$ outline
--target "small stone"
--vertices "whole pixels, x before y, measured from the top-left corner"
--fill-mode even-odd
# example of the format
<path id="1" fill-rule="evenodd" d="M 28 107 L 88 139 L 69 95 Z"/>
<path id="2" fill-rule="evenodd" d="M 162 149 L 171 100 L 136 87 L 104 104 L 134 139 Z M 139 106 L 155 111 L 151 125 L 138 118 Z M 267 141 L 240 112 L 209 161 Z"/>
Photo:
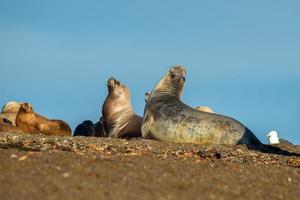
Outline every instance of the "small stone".
<path id="1" fill-rule="evenodd" d="M 27 159 L 28 159 L 28 155 L 25 155 L 23 156 L 18 159 L 19 161 L 23 161 Z"/>
<path id="2" fill-rule="evenodd" d="M 61 175 L 65 178 L 67 178 L 71 176 L 71 174 L 67 172 L 65 173 L 64 173 Z"/>
<path id="3" fill-rule="evenodd" d="M 14 154 L 13 154 L 9 157 L 13 158 L 17 158 L 18 157 Z"/>

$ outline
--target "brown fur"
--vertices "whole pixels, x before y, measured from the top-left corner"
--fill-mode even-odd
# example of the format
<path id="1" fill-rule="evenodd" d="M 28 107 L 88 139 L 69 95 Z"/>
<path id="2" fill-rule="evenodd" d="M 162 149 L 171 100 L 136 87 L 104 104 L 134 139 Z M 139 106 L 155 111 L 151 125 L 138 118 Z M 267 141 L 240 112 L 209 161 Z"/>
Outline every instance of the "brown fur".
<path id="1" fill-rule="evenodd" d="M 4 117 L 0 116 L 0 132 L 7 132 L 12 133 L 10 132 L 17 133 L 23 133 L 23 131 L 12 124 L 13 123 L 6 118 L 2 118 Z"/>
<path id="2" fill-rule="evenodd" d="M 15 121 L 17 113 L 6 113 L 4 114 L 0 114 L 1 119 L 2 118 L 5 118 L 9 120 L 12 124 L 12 125 L 16 126 Z"/>
<path id="3" fill-rule="evenodd" d="M 17 127 L 24 131 L 26 133 L 35 134 L 56 135 L 60 135 L 71 136 L 71 129 L 68 124 L 61 120 L 51 120 L 34 112 L 31 105 L 27 103 L 22 103 L 17 115 L 16 119 L 16 123 Z"/>
<path id="4" fill-rule="evenodd" d="M 103 119 L 103 123 L 105 131 L 108 137 L 136 137 L 141 136 L 141 130 L 142 118 L 134 113 L 131 103 L 131 95 L 129 90 L 126 86 L 122 84 L 117 80 L 113 78 L 110 78 L 107 83 L 108 87 L 108 94 L 102 108 Z"/>

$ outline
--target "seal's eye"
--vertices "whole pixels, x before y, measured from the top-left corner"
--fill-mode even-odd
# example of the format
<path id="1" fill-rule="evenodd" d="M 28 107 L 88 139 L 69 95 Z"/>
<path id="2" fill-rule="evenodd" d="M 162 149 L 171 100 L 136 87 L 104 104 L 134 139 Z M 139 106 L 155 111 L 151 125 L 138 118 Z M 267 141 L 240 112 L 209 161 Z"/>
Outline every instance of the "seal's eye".
<path id="1" fill-rule="evenodd" d="M 182 78 L 185 83 L 185 77 L 183 75 L 183 78 Z"/>
<path id="2" fill-rule="evenodd" d="M 177 76 L 175 74 L 171 74 L 171 78 L 175 79 L 174 78 Z"/>

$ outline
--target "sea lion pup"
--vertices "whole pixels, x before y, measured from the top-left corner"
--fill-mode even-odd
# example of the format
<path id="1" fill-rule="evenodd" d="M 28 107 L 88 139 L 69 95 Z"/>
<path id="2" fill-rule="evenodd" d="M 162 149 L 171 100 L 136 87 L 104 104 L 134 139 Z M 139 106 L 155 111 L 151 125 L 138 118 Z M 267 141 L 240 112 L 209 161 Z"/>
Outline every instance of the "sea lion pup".
<path id="1" fill-rule="evenodd" d="M 135 114 L 131 104 L 131 95 L 129 89 L 119 81 L 114 78 L 109 78 L 107 84 L 108 90 L 108 94 L 102 108 L 103 119 L 103 123 L 106 134 L 109 137 L 113 137 L 117 138 L 124 137 L 136 137 L 141 136 L 141 130 L 142 118 L 136 114 Z"/>
<path id="2" fill-rule="evenodd" d="M 0 132 L 16 133 L 23 133 L 23 131 L 17 127 L 13 125 L 11 121 L 10 122 L 7 118 L 3 118 L 1 115 L 0 117 Z"/>
<path id="3" fill-rule="evenodd" d="M 76 127 L 76 128 L 74 132 L 73 136 L 95 136 L 94 126 L 93 122 L 89 120 L 86 120 L 84 121 Z"/>
<path id="4" fill-rule="evenodd" d="M 260 145 L 261 143 L 251 131 L 242 124 L 236 120 L 226 116 L 205 112 L 199 111 L 183 103 L 180 99 L 182 94 L 185 81 L 186 70 L 183 66 L 177 65 L 170 69 L 158 83 L 153 90 L 148 98 L 145 110 L 142 127 L 142 134 L 144 138 L 153 138 L 159 140 L 171 142 L 189 143 L 208 144 L 239 144 Z"/>
<path id="5" fill-rule="evenodd" d="M 196 110 L 210 113 L 214 113 L 214 112 L 210 107 L 204 106 L 199 106 L 195 108 Z"/>
<path id="6" fill-rule="evenodd" d="M 16 124 L 18 128 L 20 128 L 23 132 L 33 134 L 57 135 L 66 136 L 71 136 L 71 129 L 69 125 L 65 122 L 61 120 L 52 120 L 38 114 L 34 112 L 32 106 L 28 103 L 23 103 L 20 108 L 17 114 L 16 120 Z"/>
<path id="7" fill-rule="evenodd" d="M 23 102 L 19 102 L 11 101 L 3 105 L 2 110 L 0 115 L 5 116 L 5 118 L 6 118 L 10 121 L 11 121 L 14 126 L 16 126 L 15 121 L 17 113 L 22 103 Z"/>

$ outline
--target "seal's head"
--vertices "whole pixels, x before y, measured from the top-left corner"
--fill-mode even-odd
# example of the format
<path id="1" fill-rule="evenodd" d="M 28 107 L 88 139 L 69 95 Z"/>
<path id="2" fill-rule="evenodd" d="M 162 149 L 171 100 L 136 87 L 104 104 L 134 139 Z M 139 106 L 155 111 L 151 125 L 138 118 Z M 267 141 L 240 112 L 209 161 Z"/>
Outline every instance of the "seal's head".
<path id="1" fill-rule="evenodd" d="M 103 117 L 106 118 L 108 116 L 125 109 L 131 109 L 131 100 L 130 102 L 131 97 L 129 89 L 123 84 L 115 78 L 112 77 L 108 79 L 107 84 L 108 90 L 108 94 L 102 108 Z"/>
<path id="2" fill-rule="evenodd" d="M 130 92 L 129 92 L 128 88 L 119 81 L 116 79 L 112 77 L 110 78 L 109 78 L 107 82 L 108 92 L 110 96 L 115 97 L 125 96 L 126 97 L 130 96 Z"/>
<path id="3" fill-rule="evenodd" d="M 28 113 L 33 112 L 33 110 L 32 105 L 26 102 L 24 103 L 22 103 L 20 109 L 20 111 Z"/>
<path id="4" fill-rule="evenodd" d="M 93 122 L 89 120 L 86 120 L 81 123 L 84 125 L 93 127 L 94 126 Z"/>
<path id="5" fill-rule="evenodd" d="M 6 113 L 17 113 L 22 103 L 13 101 L 10 101 L 3 105 L 1 113 L 5 114 Z"/>
<path id="6" fill-rule="evenodd" d="M 153 91 L 151 93 L 151 97 L 161 95 L 168 95 L 175 96 L 179 98 L 181 97 L 185 81 L 186 71 L 184 67 L 180 65 L 175 65 L 168 71 L 155 87 Z"/>

